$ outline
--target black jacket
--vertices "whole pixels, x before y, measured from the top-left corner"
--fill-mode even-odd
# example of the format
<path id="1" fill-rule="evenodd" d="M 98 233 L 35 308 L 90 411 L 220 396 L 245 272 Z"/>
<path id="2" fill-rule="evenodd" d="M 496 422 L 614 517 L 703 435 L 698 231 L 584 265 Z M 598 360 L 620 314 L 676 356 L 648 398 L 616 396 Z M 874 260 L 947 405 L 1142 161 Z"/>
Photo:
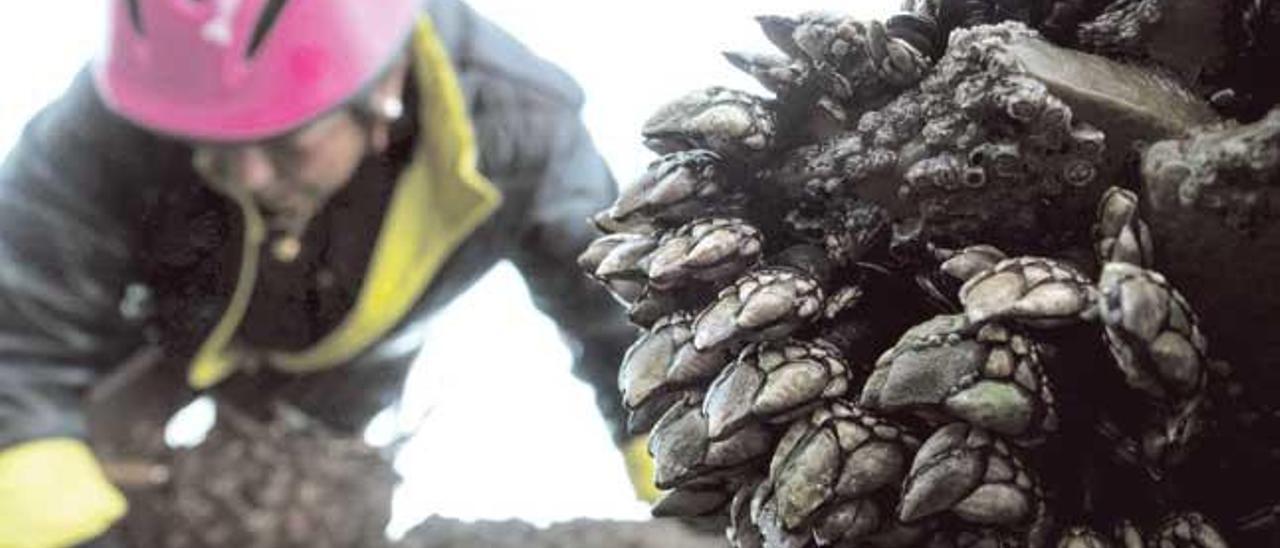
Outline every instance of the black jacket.
<path id="1" fill-rule="evenodd" d="M 84 73 L 63 96 L 36 116 L 0 169 L 0 448 L 47 437 L 85 437 L 82 400 L 90 386 L 139 348 L 152 342 L 165 347 L 164 373 L 180 372 L 226 310 L 241 262 L 242 216 L 234 204 L 205 187 L 191 168 L 189 146 L 134 127 L 105 109 Z M 566 75 L 455 0 L 433 1 L 428 10 L 458 78 L 475 137 L 480 172 L 500 191 L 502 202 L 448 257 L 411 309 L 372 345 L 338 367 L 301 375 L 264 369 L 238 372 L 217 387 L 244 403 L 281 397 L 340 428 L 355 430 L 398 396 L 405 371 L 418 350 L 424 321 L 502 258 L 511 259 L 524 275 L 539 307 L 557 321 L 574 349 L 575 373 L 596 387 L 600 407 L 617 431 L 621 414 L 615 389 L 616 369 L 622 350 L 633 335 L 616 306 L 577 271 L 574 258 L 592 237 L 585 218 L 614 199 L 614 183 L 579 120 L 581 92 Z M 259 349 L 296 350 L 315 342 L 343 320 L 365 275 L 377 229 L 397 179 L 432 126 L 417 110 L 432 99 L 410 84 L 405 101 L 410 110 L 395 127 L 389 152 L 368 160 L 307 231 L 301 257 L 290 263 L 275 262 L 265 251 L 248 310 L 236 333 L 237 339 Z"/>

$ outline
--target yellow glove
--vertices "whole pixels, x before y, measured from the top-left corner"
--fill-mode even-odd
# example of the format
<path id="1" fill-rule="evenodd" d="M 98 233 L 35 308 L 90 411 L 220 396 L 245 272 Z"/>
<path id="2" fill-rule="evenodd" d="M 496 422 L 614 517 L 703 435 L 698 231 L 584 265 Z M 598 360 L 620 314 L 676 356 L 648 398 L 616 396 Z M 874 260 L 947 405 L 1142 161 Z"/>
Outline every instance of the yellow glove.
<path id="1" fill-rule="evenodd" d="M 661 497 L 662 493 L 654 484 L 654 465 L 647 448 L 648 440 L 648 435 L 641 435 L 626 441 L 622 447 L 628 475 L 638 499 L 651 504 L 655 502 Z"/>
<path id="2" fill-rule="evenodd" d="M 69 546 L 92 539 L 106 532 L 112 524 L 125 514 L 127 506 L 124 496 L 107 480 L 91 451 L 82 441 L 69 438 L 55 438 L 31 441 L 0 450 L 0 548 L 49 548 Z"/>

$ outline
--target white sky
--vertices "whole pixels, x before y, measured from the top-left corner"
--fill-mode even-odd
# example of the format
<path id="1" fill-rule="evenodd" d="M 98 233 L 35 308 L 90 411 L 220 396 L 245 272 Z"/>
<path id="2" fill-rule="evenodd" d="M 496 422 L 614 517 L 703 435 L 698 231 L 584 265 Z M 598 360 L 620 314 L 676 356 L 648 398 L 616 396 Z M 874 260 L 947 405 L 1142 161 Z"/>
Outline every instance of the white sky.
<path id="1" fill-rule="evenodd" d="M 406 446 L 397 463 L 406 480 L 398 493 L 393 532 L 435 513 L 466 519 L 522 519 L 543 525 L 577 517 L 643 519 L 648 511 L 634 500 L 621 462 L 595 409 L 590 388 L 569 375 L 569 354 L 559 341 L 554 325 L 529 305 L 528 294 L 514 267 L 503 263 L 433 321 L 425 351 L 408 384 L 403 415 L 411 418 L 430 410 L 416 437 Z M 896 0 L 651 0 L 640 2 L 573 0 L 474 0 L 471 4 L 544 56 L 571 72 L 588 94 L 584 118 L 621 185 L 630 182 L 654 156 L 640 145 L 639 129 L 645 118 L 661 104 L 688 91 L 712 84 L 759 90 L 753 81 L 733 69 L 718 53 L 724 50 L 772 51 L 753 21 L 752 15 L 827 10 L 867 17 L 885 17 L 900 3 Z M 42 0 L 38 2 L 0 2 L 0 65 L 6 85 L 0 86 L 0 151 L 9 149 L 27 118 L 62 90 L 100 42 L 102 0 Z"/>

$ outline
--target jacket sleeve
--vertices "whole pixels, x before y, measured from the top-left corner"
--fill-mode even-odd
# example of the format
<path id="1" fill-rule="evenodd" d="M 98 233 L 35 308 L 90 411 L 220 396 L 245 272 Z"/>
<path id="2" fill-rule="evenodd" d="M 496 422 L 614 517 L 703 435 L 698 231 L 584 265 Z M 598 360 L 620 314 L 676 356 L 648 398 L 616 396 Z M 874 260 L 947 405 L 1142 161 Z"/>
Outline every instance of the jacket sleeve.
<path id="1" fill-rule="evenodd" d="M 35 117 L 0 168 L 0 546 L 51 546 L 78 542 L 101 533 L 124 512 L 124 500 L 107 481 L 87 445 L 82 402 L 98 373 L 121 361 L 140 341 L 140 326 L 122 317 L 121 300 L 131 276 L 130 237 L 125 220 L 134 218 L 131 173 L 142 173 L 151 159 L 146 136 L 108 113 L 99 102 L 86 74 L 81 74 L 66 94 Z"/>
<path id="2" fill-rule="evenodd" d="M 611 203 L 616 196 L 616 186 L 607 166 L 595 147 L 575 108 L 566 107 L 547 120 L 549 155 L 543 175 L 534 189 L 513 259 L 528 283 L 536 305 L 557 322 L 574 355 L 574 374 L 594 386 L 598 407 L 611 427 L 616 443 L 625 440 L 625 418 L 617 385 L 618 368 L 624 352 L 637 333 L 626 321 L 623 308 L 598 285 L 578 270 L 576 257 L 597 234 L 587 221 L 588 217 Z"/>

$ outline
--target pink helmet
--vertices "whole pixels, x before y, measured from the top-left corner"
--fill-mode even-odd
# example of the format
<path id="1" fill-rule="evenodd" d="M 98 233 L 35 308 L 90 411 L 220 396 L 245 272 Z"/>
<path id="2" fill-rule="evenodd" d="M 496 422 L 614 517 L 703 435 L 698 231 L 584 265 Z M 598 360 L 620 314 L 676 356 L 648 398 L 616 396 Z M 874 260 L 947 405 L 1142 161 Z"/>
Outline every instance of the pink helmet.
<path id="1" fill-rule="evenodd" d="M 252 140 L 284 133 L 351 99 L 392 60 L 411 30 L 422 0 L 113 0 L 111 8 L 108 48 L 92 63 L 96 85 L 106 104 L 118 114 L 155 131 L 186 137 L 220 141 Z"/>

